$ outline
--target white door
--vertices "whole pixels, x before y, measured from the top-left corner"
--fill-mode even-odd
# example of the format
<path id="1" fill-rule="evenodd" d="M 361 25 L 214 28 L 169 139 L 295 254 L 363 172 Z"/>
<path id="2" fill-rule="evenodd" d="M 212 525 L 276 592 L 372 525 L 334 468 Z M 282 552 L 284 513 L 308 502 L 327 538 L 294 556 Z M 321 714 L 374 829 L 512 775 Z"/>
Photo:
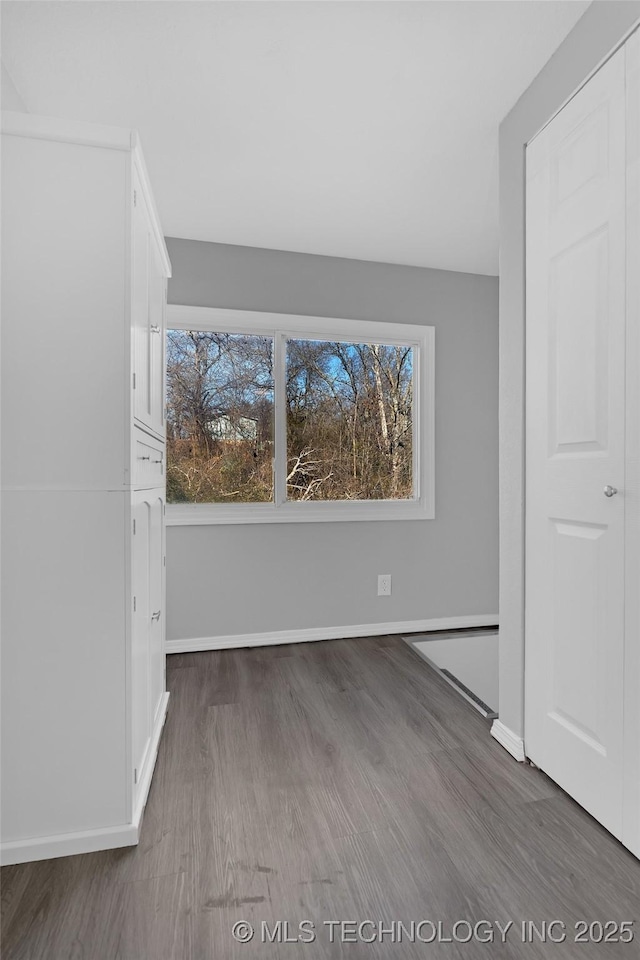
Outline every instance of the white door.
<path id="1" fill-rule="evenodd" d="M 625 48 L 614 55 L 527 148 L 526 585 L 525 745 L 527 755 L 617 837 L 623 835 L 623 743 L 625 568 L 625 440 L 626 159 Z"/>

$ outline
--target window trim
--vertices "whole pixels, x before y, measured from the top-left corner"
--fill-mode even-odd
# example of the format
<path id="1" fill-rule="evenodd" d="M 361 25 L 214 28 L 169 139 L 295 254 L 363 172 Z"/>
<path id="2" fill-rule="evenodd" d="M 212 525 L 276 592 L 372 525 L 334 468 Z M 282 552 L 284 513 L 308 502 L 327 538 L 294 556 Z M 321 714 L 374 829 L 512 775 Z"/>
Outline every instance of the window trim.
<path id="1" fill-rule="evenodd" d="M 220 308 L 176 305 L 167 305 L 167 329 L 198 330 L 274 337 L 274 402 L 275 412 L 274 445 L 276 464 L 274 483 L 274 502 L 237 504 L 166 504 L 166 525 L 171 526 L 246 523 L 427 520 L 435 518 L 435 406 L 434 378 L 435 374 L 435 330 L 434 326 L 271 313 Z M 284 341 L 291 338 L 337 340 L 349 342 L 410 345 L 414 348 L 413 365 L 413 466 L 414 496 L 411 500 L 345 501 L 283 501 L 283 469 L 286 465 L 286 409 L 275 381 L 284 374 L 285 354 Z"/>

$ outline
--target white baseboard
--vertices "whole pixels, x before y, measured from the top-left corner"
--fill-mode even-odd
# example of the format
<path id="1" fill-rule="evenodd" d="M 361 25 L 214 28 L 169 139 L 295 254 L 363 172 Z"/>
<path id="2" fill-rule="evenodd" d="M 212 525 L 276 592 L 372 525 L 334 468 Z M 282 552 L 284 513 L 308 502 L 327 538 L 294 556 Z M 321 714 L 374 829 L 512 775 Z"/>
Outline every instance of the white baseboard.
<path id="1" fill-rule="evenodd" d="M 515 734 L 498 719 L 493 722 L 491 729 L 491 734 L 517 761 L 522 762 L 525 760 L 525 752 L 523 739 Z"/>
<path id="2" fill-rule="evenodd" d="M 7 842 L 0 843 L 0 862 L 2 866 L 67 856 L 134 845 L 138 842 L 138 828 L 132 823 L 110 827 Z"/>
<path id="3" fill-rule="evenodd" d="M 146 761 L 143 768 L 139 795 L 131 823 L 108 827 L 70 833 L 5 842 L 0 845 L 0 866 L 68 856 L 134 845 L 138 843 L 140 826 L 150 786 L 167 709 L 169 694 L 165 692 L 160 705 Z"/>
<path id="4" fill-rule="evenodd" d="M 348 638 L 357 638 L 378 635 L 428 632 L 480 627 L 489 627 L 498 625 L 498 615 L 471 615 L 427 620 L 405 621 L 328 627 L 310 628 L 259 633 L 171 640 L 166 642 L 166 653 L 171 654 L 246 647 Z"/>

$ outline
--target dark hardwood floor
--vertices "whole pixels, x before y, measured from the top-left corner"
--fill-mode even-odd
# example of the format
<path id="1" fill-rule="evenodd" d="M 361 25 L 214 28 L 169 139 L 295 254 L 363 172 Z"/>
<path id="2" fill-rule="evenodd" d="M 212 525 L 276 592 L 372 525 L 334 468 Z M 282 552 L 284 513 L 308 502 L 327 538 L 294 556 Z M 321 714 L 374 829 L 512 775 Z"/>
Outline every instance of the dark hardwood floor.
<path id="1" fill-rule="evenodd" d="M 3 960 L 229 960 L 239 958 L 385 958 L 401 957 L 491 958 L 575 958 L 640 957 L 640 863 L 539 771 L 516 762 L 489 736 L 489 724 L 432 671 L 399 637 L 383 637 L 173 656 L 168 658 L 169 711 L 138 847 L 8 867 L 2 870 Z M 574 924 L 578 921 L 635 921 L 633 943 L 574 943 Z M 263 920 L 273 935 L 277 920 L 289 922 L 288 936 L 297 935 L 299 921 L 315 924 L 315 943 L 261 943 Z M 522 942 L 522 923 L 556 920 L 566 924 L 565 942 Z M 231 929 L 237 920 L 248 920 L 257 931 L 251 943 L 235 942 Z M 339 942 L 359 935 L 352 927 L 332 927 L 327 921 L 374 921 L 360 930 L 360 942 Z M 468 943 L 469 927 L 461 925 L 450 943 L 455 921 L 483 922 Z M 417 929 L 426 942 L 411 942 L 411 921 L 432 921 Z M 514 921 L 503 942 L 492 924 Z M 559 941 L 562 929 L 556 924 L 551 933 Z M 497 942 L 485 942 L 492 928 Z"/>

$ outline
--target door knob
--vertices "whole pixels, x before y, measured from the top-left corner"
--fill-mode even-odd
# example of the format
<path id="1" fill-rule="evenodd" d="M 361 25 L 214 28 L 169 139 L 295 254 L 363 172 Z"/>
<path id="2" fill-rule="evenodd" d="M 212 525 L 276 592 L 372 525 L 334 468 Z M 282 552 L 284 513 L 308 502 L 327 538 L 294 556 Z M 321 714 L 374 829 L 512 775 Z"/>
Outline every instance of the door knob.
<path id="1" fill-rule="evenodd" d="M 611 498 L 618 493 L 618 489 L 610 485 L 606 485 L 603 492 L 606 497 Z"/>

